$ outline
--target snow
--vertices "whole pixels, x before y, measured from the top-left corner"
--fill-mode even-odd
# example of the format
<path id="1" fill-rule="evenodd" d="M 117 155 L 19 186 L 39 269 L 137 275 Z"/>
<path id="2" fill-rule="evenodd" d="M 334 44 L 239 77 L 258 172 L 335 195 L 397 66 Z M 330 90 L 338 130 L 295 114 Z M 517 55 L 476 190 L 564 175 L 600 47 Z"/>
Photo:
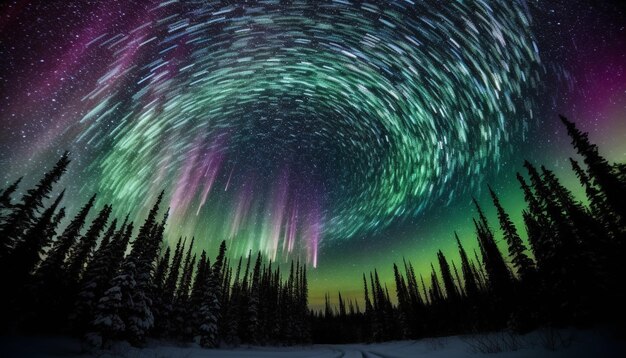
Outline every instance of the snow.
<path id="1" fill-rule="evenodd" d="M 416 357 L 495 357 L 499 358 L 544 357 L 626 357 L 626 341 L 615 338 L 613 334 L 602 330 L 570 330 L 555 331 L 541 330 L 522 336 L 513 336 L 506 333 L 496 333 L 473 336 L 456 336 L 426 339 L 415 341 L 403 341 L 375 344 L 321 345 L 298 347 L 241 347 L 229 349 L 204 349 L 194 344 L 179 345 L 165 342 L 149 341 L 146 348 L 136 348 L 124 343 L 117 343 L 110 351 L 94 352 L 86 352 L 79 340 L 63 337 L 0 337 L 0 357 L 94 357 L 163 358 L 167 357 L 178 358 L 222 357 L 255 358 L 261 357 L 332 358 L 393 358 Z"/>

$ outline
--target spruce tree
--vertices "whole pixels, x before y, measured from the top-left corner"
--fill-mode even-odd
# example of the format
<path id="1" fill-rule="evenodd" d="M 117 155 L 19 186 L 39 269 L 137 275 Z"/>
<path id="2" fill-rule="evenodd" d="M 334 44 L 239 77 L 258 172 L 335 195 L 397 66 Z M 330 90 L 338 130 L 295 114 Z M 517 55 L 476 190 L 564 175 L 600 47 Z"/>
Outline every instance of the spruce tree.
<path id="1" fill-rule="evenodd" d="M 14 182 L 5 189 L 0 192 L 0 215 L 4 209 L 9 209 L 13 207 L 12 201 L 12 197 L 11 197 L 18 187 L 23 178 L 24 177 L 20 177 Z M 4 216 L 0 216 L 0 220 L 1 218 Z"/>
<path id="2" fill-rule="evenodd" d="M 334 312 L 332 307 L 330 303 L 330 298 L 328 293 L 325 293 L 324 298 L 324 303 L 325 301 L 324 308 L 324 317 L 328 319 L 329 318 L 333 318 L 334 316 Z"/>
<path id="3" fill-rule="evenodd" d="M 78 242 L 70 254 L 66 266 L 66 270 L 67 280 L 73 285 L 78 285 L 83 271 L 89 260 L 92 254 L 93 249 L 96 247 L 100 234 L 105 227 L 112 209 L 111 205 L 105 205 L 96 218 L 92 222 L 86 233 Z"/>
<path id="4" fill-rule="evenodd" d="M 168 244 L 163 255 L 159 260 L 155 270 L 153 281 L 153 290 L 151 297 L 154 301 L 153 303 L 155 322 L 152 332 L 155 337 L 161 338 L 165 332 L 164 328 L 167 317 L 167 309 L 163 294 L 166 277 L 170 263 L 171 250 Z"/>
<path id="5" fill-rule="evenodd" d="M 180 268 L 185 244 L 182 241 L 182 237 L 180 237 L 176 245 L 175 249 L 174 254 L 169 272 L 164 284 L 164 290 L 163 294 L 165 298 L 165 300 L 171 303 L 173 299 L 177 284 L 180 274 Z"/>
<path id="6" fill-rule="evenodd" d="M 96 196 L 94 194 L 73 219 L 53 244 L 46 258 L 37 272 L 38 279 L 39 283 L 45 286 L 48 283 L 56 286 L 59 282 L 67 282 L 63 271 L 65 266 L 66 258 L 80 234 L 80 231 L 84 225 L 86 217 L 93 206 Z"/>
<path id="7" fill-rule="evenodd" d="M 432 304 L 432 301 L 430 300 L 430 296 L 426 288 L 425 282 L 422 274 L 420 272 L 420 278 L 421 286 L 423 291 L 424 297 L 424 301 L 427 306 Z"/>
<path id="8" fill-rule="evenodd" d="M 464 289 L 468 297 L 473 298 L 478 294 L 478 287 L 475 275 L 472 269 L 466 252 L 459 240 L 458 233 L 454 232 L 455 237 L 458 247 L 461 260 L 461 269 L 463 273 L 464 283 Z"/>
<path id="9" fill-rule="evenodd" d="M 431 264 L 431 279 L 430 298 L 431 304 L 440 304 L 443 300 L 443 296 L 441 288 L 438 277 L 436 273 L 436 271 L 432 263 Z"/>
<path id="10" fill-rule="evenodd" d="M 195 260 L 195 255 L 192 255 L 192 251 L 194 244 L 195 238 L 192 238 L 191 242 L 188 248 L 183 267 L 182 275 L 180 281 L 176 295 L 176 300 L 180 306 L 180 304 L 184 305 L 188 297 L 190 286 L 194 268 L 193 267 Z"/>
<path id="11" fill-rule="evenodd" d="M 250 296 L 249 293 L 249 275 L 251 263 L 252 255 L 251 250 L 247 257 L 245 270 L 239 288 L 239 294 L 237 312 L 238 330 L 237 334 L 240 339 L 246 335 L 246 323 Z M 284 312 L 280 312 L 284 315 L 280 318 L 286 318 L 286 307 L 283 306 Z M 288 299 L 285 297 L 285 302 Z"/>
<path id="12" fill-rule="evenodd" d="M 589 142 L 588 133 L 581 132 L 575 125 L 564 116 L 560 116 L 561 120 L 566 127 L 568 134 L 572 139 L 572 143 L 574 147 L 582 157 L 584 162 L 588 168 L 589 175 L 598 186 L 607 202 L 621 218 L 621 220 L 626 220 L 626 201 L 622 200 L 623 194 L 626 190 L 626 183 L 620 181 L 618 176 L 605 158 L 599 154 L 597 146 Z"/>
<path id="13" fill-rule="evenodd" d="M 516 176 L 519 182 L 524 193 L 524 198 L 528 205 L 529 213 L 531 215 L 535 218 L 548 234 L 551 230 L 549 221 L 545 213 L 541 203 L 528 184 L 519 172 Z"/>
<path id="14" fill-rule="evenodd" d="M 32 318 L 32 313 L 36 303 L 33 299 L 31 283 L 31 275 L 44 253 L 43 249 L 54 234 L 58 219 L 62 218 L 63 209 L 55 216 L 56 209 L 63 197 L 63 191 L 51 206 L 47 208 L 34 224 L 26 232 L 24 237 L 5 260 L 0 261 L 0 271 L 5 274 L 3 284 L 5 288 L 0 300 L 3 316 L 4 325 L 15 324 L 21 325 L 21 321 L 27 321 Z"/>
<path id="15" fill-rule="evenodd" d="M 402 337 L 406 338 L 409 334 L 409 323 L 412 317 L 412 312 L 410 304 L 410 300 L 408 291 L 406 283 L 403 278 L 399 272 L 397 265 L 394 262 L 393 266 L 394 272 L 394 277 L 396 285 L 396 294 L 398 302 L 399 316 L 400 320 L 399 325 L 401 329 L 401 333 Z"/>
<path id="16" fill-rule="evenodd" d="M 50 171 L 46 172 L 43 177 L 35 187 L 29 190 L 22 196 L 21 201 L 11 207 L 11 211 L 5 219 L 0 224 L 0 237 L 2 241 L 0 244 L 0 260 L 3 260 L 23 238 L 24 233 L 33 225 L 39 212 L 44 206 L 43 201 L 48 198 L 53 186 L 61 177 L 65 172 L 70 161 L 68 152 L 65 152 Z M 11 187 L 4 192 L 9 196 Z M 10 201 L 3 199 L 5 203 L 10 205 Z"/>
<path id="17" fill-rule="evenodd" d="M 298 302 L 299 302 L 299 312 L 297 316 L 299 316 L 300 323 L 301 327 L 301 337 L 300 343 L 310 343 L 310 326 L 308 318 L 310 314 L 308 307 L 308 288 L 307 273 L 306 266 L 303 264 L 300 271 L 301 279 Z M 270 271 L 271 273 L 271 266 Z"/>
<path id="18" fill-rule="evenodd" d="M 111 242 L 115 235 L 117 227 L 117 220 L 118 219 L 114 218 L 103 235 L 102 239 L 101 239 L 97 249 L 97 251 L 105 249 Z"/>
<path id="19" fill-rule="evenodd" d="M 154 283 L 156 288 L 160 293 L 164 289 L 165 279 L 168 270 L 170 258 L 171 251 L 168 245 L 165 252 L 162 257 L 159 261 L 156 268 L 154 276 Z"/>
<path id="20" fill-rule="evenodd" d="M 154 325 L 154 317 L 152 311 L 152 301 L 149 296 L 151 291 L 151 278 L 153 265 L 158 255 L 159 236 L 155 234 L 156 217 L 163 195 L 163 191 L 149 213 L 136 238 L 133 242 L 131 251 L 124 261 L 119 272 L 111 282 L 110 287 L 99 301 L 96 311 L 96 317 L 93 323 L 94 331 L 87 337 L 92 344 L 102 346 L 115 339 L 126 340 L 135 345 L 143 343 L 148 332 Z"/>
<path id="21" fill-rule="evenodd" d="M 408 265 L 406 261 L 403 257 L 405 273 L 407 280 L 407 287 L 410 300 L 410 306 L 418 310 L 418 307 L 423 305 L 423 300 L 421 295 L 419 291 L 419 286 L 417 282 L 415 273 L 412 265 L 409 261 Z"/>
<path id="22" fill-rule="evenodd" d="M 521 175 L 517 172 L 517 178 L 524 193 L 525 200 L 528 205 L 528 210 L 523 210 L 523 217 L 529 242 L 538 265 L 541 270 L 545 269 L 554 255 L 554 239 L 556 234 L 551 223 L 545 214 L 543 209 L 539 201 L 534 194 L 529 186 Z"/>
<path id="23" fill-rule="evenodd" d="M 23 240 L 19 242 L 6 260 L 2 262 L 0 272 L 10 272 L 5 283 L 10 290 L 18 284 L 23 284 L 28 281 L 28 278 L 40 261 L 41 257 L 44 253 L 44 248 L 50 238 L 51 230 L 54 224 L 55 226 L 54 217 L 57 208 L 64 195 L 64 190 L 57 198 L 51 206 L 49 206 L 30 228 L 26 232 Z"/>
<path id="24" fill-rule="evenodd" d="M 229 299 L 226 306 L 226 315 L 224 316 L 222 328 L 221 332 L 226 342 L 230 344 L 239 344 L 239 339 L 238 335 L 239 327 L 239 310 L 240 288 L 240 276 L 243 257 L 240 256 L 234 278 L 231 285 Z M 266 327 L 270 330 L 274 329 L 276 327 Z M 272 313 L 276 316 L 276 312 Z"/>
<path id="25" fill-rule="evenodd" d="M 206 286 L 204 298 L 200 310 L 200 326 L 198 327 L 199 339 L 201 346 L 208 348 L 217 346 L 219 342 L 218 324 L 220 319 L 221 301 L 220 293 L 219 289 L 220 285 L 220 277 L 221 277 L 226 250 L 226 243 L 222 240 L 220 246 L 218 255 L 212 267 L 210 276 Z"/>
<path id="26" fill-rule="evenodd" d="M 365 315 L 365 323 L 364 330 L 363 334 L 367 342 L 371 342 L 373 338 L 374 321 L 373 314 L 373 307 L 371 302 L 366 278 L 365 273 L 363 273 L 364 295 L 365 309 L 364 313 Z"/>
<path id="27" fill-rule="evenodd" d="M 113 259 L 114 239 L 116 235 L 117 221 L 115 218 L 111 223 L 106 231 L 100 244 L 93 257 L 89 262 L 81 279 L 79 285 L 79 290 L 74 310 L 71 317 L 72 328 L 77 333 L 84 333 L 84 330 L 88 328 L 88 324 L 96 304 L 104 290 L 103 286 L 110 281 L 109 268 Z M 121 231 L 123 235 L 125 228 L 126 222 Z"/>
<path id="28" fill-rule="evenodd" d="M 95 194 L 66 227 L 53 243 L 45 258 L 34 274 L 31 294 L 35 301 L 33 304 L 36 317 L 34 317 L 42 331 L 64 331 L 67 327 L 69 310 L 72 304 L 73 294 L 70 290 L 70 282 L 65 270 L 66 258 L 79 236 L 87 215 L 93 205 L 95 198 Z"/>
<path id="29" fill-rule="evenodd" d="M 474 221 L 475 228 L 480 246 L 483 256 L 484 267 L 489 279 L 489 284 L 496 294 L 502 297 L 506 296 L 510 294 L 512 282 L 510 272 L 496 243 L 492 232 L 488 225 L 487 220 L 481 208 L 475 199 L 472 199 L 479 214 L 480 222 Z"/>
<path id="30" fill-rule="evenodd" d="M 346 308 L 345 303 L 341 295 L 341 292 L 338 292 L 338 315 L 341 320 L 345 320 L 346 314 Z"/>
<path id="31" fill-rule="evenodd" d="M 453 301 L 458 300 L 459 294 L 454 283 L 454 280 L 451 273 L 449 265 L 443 253 L 442 253 L 440 249 L 437 253 L 438 260 L 442 277 L 442 280 L 445 288 L 448 301 Z"/>
<path id="32" fill-rule="evenodd" d="M 525 226 L 529 243 L 534 256 L 537 262 L 538 269 L 541 270 L 545 268 L 546 260 L 546 255 L 544 250 L 543 241 L 544 241 L 543 236 L 542 228 L 534 216 L 527 210 L 523 210 L 522 215 Z"/>
<path id="33" fill-rule="evenodd" d="M 494 206 L 496 207 L 501 228 L 505 239 L 508 245 L 509 255 L 516 270 L 521 280 L 527 279 L 534 272 L 534 263 L 526 254 L 526 248 L 524 244 L 508 214 L 504 210 L 497 196 L 490 186 L 488 188 L 493 201 Z"/>
<path id="34" fill-rule="evenodd" d="M 586 172 L 582 169 L 577 161 L 571 158 L 569 158 L 572 168 L 585 190 L 587 198 L 589 201 L 593 216 L 599 220 L 603 224 L 606 231 L 610 236 L 615 237 L 619 235 L 620 230 L 617 218 L 604 199 L 599 190 L 591 181 Z"/>
<path id="35" fill-rule="evenodd" d="M 452 261 L 453 271 L 454 271 L 456 284 L 455 285 L 458 291 L 460 297 L 464 297 L 465 295 L 458 270 L 454 261 Z"/>
<path id="36" fill-rule="evenodd" d="M 46 236 L 49 240 L 48 241 L 53 239 L 57 236 L 57 231 L 56 231 L 59 226 L 61 222 L 65 217 L 66 213 L 65 211 L 65 207 L 63 207 L 59 209 L 59 210 L 53 218 L 50 227 L 49 225 L 49 230 Z"/>
<path id="37" fill-rule="evenodd" d="M 133 233 L 134 227 L 134 223 L 132 222 L 128 223 L 128 218 L 127 216 L 120 230 L 116 234 L 108 247 L 110 247 L 111 253 L 108 261 L 107 272 L 111 274 L 108 281 L 110 281 L 117 272 L 121 265 L 125 257 L 127 248 Z"/>
<path id="38" fill-rule="evenodd" d="M 254 267 L 250 284 L 249 299 L 248 301 L 247 314 L 243 323 L 245 325 L 244 336 L 241 337 L 243 341 L 253 344 L 258 343 L 258 337 L 259 323 L 258 318 L 259 314 L 260 294 L 260 281 L 261 259 L 261 254 L 259 251 Z"/>
<path id="39" fill-rule="evenodd" d="M 208 282 L 207 282 L 210 275 L 210 268 L 206 253 L 203 249 L 199 259 L 195 276 L 189 298 L 188 309 L 189 307 L 188 316 L 187 329 L 189 330 L 188 334 L 195 335 L 197 328 L 200 324 L 200 308 L 204 295 L 203 289 L 206 289 Z M 199 337 L 195 336 L 194 339 L 199 344 Z"/>

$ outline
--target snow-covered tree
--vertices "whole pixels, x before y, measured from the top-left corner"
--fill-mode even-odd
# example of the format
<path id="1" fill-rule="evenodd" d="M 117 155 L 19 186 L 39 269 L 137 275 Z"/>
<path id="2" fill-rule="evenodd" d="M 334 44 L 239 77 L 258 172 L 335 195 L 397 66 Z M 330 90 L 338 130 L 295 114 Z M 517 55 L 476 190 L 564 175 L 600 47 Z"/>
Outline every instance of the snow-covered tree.
<path id="1" fill-rule="evenodd" d="M 219 343 L 219 338 L 218 325 L 220 309 L 220 281 L 226 249 L 225 241 L 222 241 L 218 255 L 213 265 L 209 279 L 205 290 L 205 297 L 200 308 L 200 325 L 198 328 L 199 343 L 204 347 L 217 347 Z"/>

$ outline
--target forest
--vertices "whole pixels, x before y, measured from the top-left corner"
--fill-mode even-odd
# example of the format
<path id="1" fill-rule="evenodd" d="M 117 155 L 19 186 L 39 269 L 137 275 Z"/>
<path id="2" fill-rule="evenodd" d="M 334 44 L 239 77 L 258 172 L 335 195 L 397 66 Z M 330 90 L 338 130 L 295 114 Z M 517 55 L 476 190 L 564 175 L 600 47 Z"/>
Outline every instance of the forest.
<path id="1" fill-rule="evenodd" d="M 21 178 L 0 191 L 0 275 L 4 294 L 0 295 L 2 315 L 0 334 L 69 335 L 82 338 L 90 347 L 105 348 L 120 340 L 140 347 L 149 338 L 195 343 L 207 348 L 243 345 L 301 345 L 315 343 L 377 342 L 504 330 L 527 332 L 540 327 L 587 326 L 597 324 L 623 325 L 625 317 L 622 261 L 626 253 L 626 164 L 608 162 L 573 122 L 561 117 L 580 160 L 569 159 L 587 199 L 579 202 L 550 169 L 525 161 L 526 175 L 516 174 L 527 205 L 523 213 L 526 236 L 524 240 L 494 191 L 489 188 L 502 236 L 498 235 L 476 201 L 475 230 L 479 251 L 467 252 L 455 232 L 450 237 L 456 241 L 461 262 L 457 265 L 438 250 L 431 272 L 416 273 L 410 260 L 393 264 L 395 282 L 381 282 L 377 270 L 355 275 L 355 280 L 362 280 L 364 293 L 361 307 L 354 299 L 343 299 L 340 292 L 336 307 L 327 295 L 325 308 L 318 312 L 308 307 L 307 265 L 291 261 L 287 272 L 258 253 L 230 260 L 224 240 L 215 259 L 193 253 L 194 238 L 179 238 L 175 247 L 169 247 L 164 236 L 168 210 L 162 207 L 162 192 L 142 224 L 111 216 L 112 206 L 95 207 L 95 195 L 70 219 L 65 220 L 64 191 L 54 187 L 69 167 L 70 154 L 66 152 L 40 180 L 17 200 Z M 502 253 L 497 244 L 504 240 L 508 251 Z"/>

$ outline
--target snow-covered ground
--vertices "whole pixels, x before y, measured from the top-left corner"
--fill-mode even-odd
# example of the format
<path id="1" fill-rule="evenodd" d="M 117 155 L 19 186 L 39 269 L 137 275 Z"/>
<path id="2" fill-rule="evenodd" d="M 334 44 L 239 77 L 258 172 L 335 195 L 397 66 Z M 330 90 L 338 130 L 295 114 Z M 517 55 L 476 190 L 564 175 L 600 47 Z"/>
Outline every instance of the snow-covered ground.
<path id="1" fill-rule="evenodd" d="M 190 345 L 182 346 L 160 342 L 150 342 L 146 348 L 136 348 L 123 344 L 117 344 L 111 351 L 93 352 L 89 353 L 83 350 L 79 341 L 67 338 L 0 337 L 0 357 L 95 357 L 157 358 L 176 357 L 184 358 L 207 357 L 247 357 L 346 358 L 382 358 L 425 357 L 479 357 L 483 356 L 498 357 L 588 357 L 596 358 L 613 357 L 626 357 L 626 342 L 617 338 L 611 333 L 600 330 L 567 330 L 555 331 L 541 330 L 522 336 L 518 336 L 502 333 L 474 336 L 457 336 L 409 341 L 403 341 L 375 344 L 327 345 L 317 345 L 302 347 L 242 347 L 230 349 L 209 350 Z"/>

